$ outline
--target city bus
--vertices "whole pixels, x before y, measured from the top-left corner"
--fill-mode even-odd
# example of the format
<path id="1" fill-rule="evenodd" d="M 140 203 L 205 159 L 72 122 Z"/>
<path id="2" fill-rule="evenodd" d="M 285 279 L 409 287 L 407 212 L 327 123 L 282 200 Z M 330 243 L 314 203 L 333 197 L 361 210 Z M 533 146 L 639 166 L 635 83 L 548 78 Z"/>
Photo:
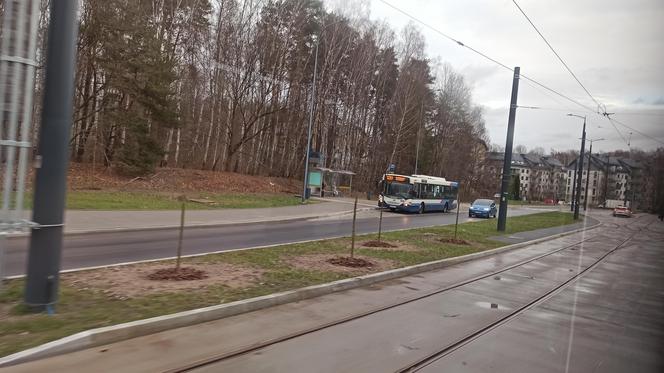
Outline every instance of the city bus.
<path id="1" fill-rule="evenodd" d="M 427 211 L 439 211 L 446 212 L 457 208 L 458 182 L 449 181 L 444 178 L 424 175 L 413 175 L 409 176 L 394 174 L 386 174 L 382 176 L 380 188 L 381 190 L 378 203 L 380 207 L 388 208 L 392 211 L 412 212 L 423 213 Z"/>

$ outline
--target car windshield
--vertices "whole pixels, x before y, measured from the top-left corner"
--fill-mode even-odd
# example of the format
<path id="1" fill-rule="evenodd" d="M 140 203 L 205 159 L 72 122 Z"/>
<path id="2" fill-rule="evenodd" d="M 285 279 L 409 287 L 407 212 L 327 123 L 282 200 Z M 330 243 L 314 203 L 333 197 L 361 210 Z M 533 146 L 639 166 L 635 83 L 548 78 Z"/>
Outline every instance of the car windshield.
<path id="1" fill-rule="evenodd" d="M 484 199 L 477 199 L 479 200 L 475 200 L 472 205 L 478 207 L 489 207 L 493 202 L 492 200 Z"/>

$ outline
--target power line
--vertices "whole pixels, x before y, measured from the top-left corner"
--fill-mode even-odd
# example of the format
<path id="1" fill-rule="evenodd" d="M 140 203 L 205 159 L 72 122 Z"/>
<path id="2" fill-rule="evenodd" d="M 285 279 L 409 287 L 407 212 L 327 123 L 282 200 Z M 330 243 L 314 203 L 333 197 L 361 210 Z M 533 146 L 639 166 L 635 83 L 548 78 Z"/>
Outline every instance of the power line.
<path id="1" fill-rule="evenodd" d="M 616 119 L 607 116 L 610 122 L 615 125 L 613 122 L 617 123 L 630 130 L 659 143 L 664 145 L 664 141 L 659 140 L 656 138 L 652 136 L 646 134 Z"/>
<path id="2" fill-rule="evenodd" d="M 462 47 L 466 48 L 471 51 L 501 67 L 502 67 L 511 72 L 514 70 L 505 64 L 472 47 L 465 43 L 443 32 L 403 10 L 391 4 L 385 0 L 378 0 L 381 2 L 391 8 L 440 35 Z M 520 74 L 521 77 L 573 103 L 591 112 L 596 113 L 596 110 L 573 99 L 531 78 L 524 74 Z"/>
<path id="3" fill-rule="evenodd" d="M 664 116 L 664 112 L 618 112 L 613 114 L 620 115 L 629 115 L 648 116 Z"/>
<path id="4" fill-rule="evenodd" d="M 549 48 L 563 65 L 571 75 L 593 101 L 598 105 L 598 109 L 604 106 L 597 100 L 594 97 L 582 83 L 562 58 L 544 36 L 515 0 L 512 0 L 515 5 L 522 14 L 530 24 L 533 28 L 539 35 Z"/>
<path id="5" fill-rule="evenodd" d="M 514 69 L 498 61 L 479 51 L 443 32 L 419 19 L 415 17 L 403 10 L 395 6 L 384 0 L 378 0 L 394 10 L 419 23 L 449 40 L 459 45 L 460 46 L 468 49 L 486 59 L 510 71 Z"/>
<path id="6" fill-rule="evenodd" d="M 542 33 L 515 0 L 511 0 L 517 8 L 526 19 L 541 38 L 569 73 L 581 87 L 586 93 L 595 103 L 597 106 L 597 113 L 602 115 L 608 118 L 612 126 L 621 138 L 629 147 L 630 143 L 624 136 L 611 119 L 605 109 L 605 105 L 601 104 L 589 91 L 583 84 L 576 75 L 562 58 L 553 47 Z M 600 114 L 600 108 L 602 111 Z"/>
<path id="7" fill-rule="evenodd" d="M 589 112 L 608 119 L 615 122 L 615 119 L 609 117 L 609 113 L 606 113 L 605 106 L 598 102 L 583 85 L 564 62 L 547 42 L 556 55 L 586 92 L 598 106 L 597 110 L 551 88 L 524 74 L 520 74 L 521 77 L 554 94 L 584 109 Z M 465 48 L 471 51 L 489 61 L 513 73 L 513 69 L 505 64 L 472 47 L 453 37 L 443 32 L 403 10 L 391 4 L 385 0 L 378 0 L 382 3 L 438 34 L 460 46 Z M 616 122 L 644 136 L 660 143 L 661 141 L 634 129 L 620 122 Z M 629 143 L 618 129 L 612 121 L 611 123 L 619 135 L 628 146 Z M 603 112 L 598 112 L 601 107 Z"/>

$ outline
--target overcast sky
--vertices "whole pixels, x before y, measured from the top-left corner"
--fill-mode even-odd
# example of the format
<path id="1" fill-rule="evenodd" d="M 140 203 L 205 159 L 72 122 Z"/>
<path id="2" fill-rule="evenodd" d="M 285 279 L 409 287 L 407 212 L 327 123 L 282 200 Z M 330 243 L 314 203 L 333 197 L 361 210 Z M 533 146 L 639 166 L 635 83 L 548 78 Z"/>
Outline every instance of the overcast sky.
<path id="1" fill-rule="evenodd" d="M 516 0 L 519 4 L 595 98 L 606 105 L 608 112 L 616 112 L 614 118 L 664 142 L 664 0 Z M 520 66 L 522 73 L 591 107 L 597 107 L 569 74 L 510 0 L 385 0 L 422 21 L 509 66 Z M 519 89 L 518 105 L 536 106 L 553 110 L 517 109 L 515 144 L 522 144 L 530 148 L 541 146 L 548 152 L 551 148 L 561 150 L 579 147 L 582 120 L 565 115 L 569 112 L 588 115 L 588 137 L 607 139 L 596 143 L 594 150 L 603 151 L 628 148 L 608 120 L 584 111 L 572 103 L 526 84 L 522 78 Z M 488 131 L 492 142 L 505 146 L 512 73 L 451 42 L 425 26 L 415 23 L 426 38 L 428 57 L 450 63 L 472 84 L 475 102 L 484 107 Z M 371 19 L 385 21 L 398 30 L 413 20 L 377 0 L 372 0 L 368 8 Z M 645 150 L 654 149 L 662 145 L 635 133 L 631 137 L 631 145 Z M 628 141 L 630 129 L 617 125 L 620 131 Z"/>

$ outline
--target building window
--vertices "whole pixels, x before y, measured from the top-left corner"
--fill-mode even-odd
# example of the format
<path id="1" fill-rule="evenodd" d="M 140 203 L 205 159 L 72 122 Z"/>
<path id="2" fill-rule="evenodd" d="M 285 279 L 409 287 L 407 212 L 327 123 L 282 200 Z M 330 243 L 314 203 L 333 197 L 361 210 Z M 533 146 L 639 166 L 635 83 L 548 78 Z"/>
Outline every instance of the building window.
<path id="1" fill-rule="evenodd" d="M 597 189 L 593 188 L 592 193 L 593 197 L 596 193 L 596 190 Z"/>
<path id="2" fill-rule="evenodd" d="M 521 180 L 523 181 L 524 180 L 524 176 L 521 176 Z"/>
<path id="3" fill-rule="evenodd" d="M 593 180 L 593 186 L 596 187 L 597 185 L 597 180 Z"/>
<path id="4" fill-rule="evenodd" d="M 571 171 L 572 170 L 568 171 L 568 177 L 571 177 Z"/>

